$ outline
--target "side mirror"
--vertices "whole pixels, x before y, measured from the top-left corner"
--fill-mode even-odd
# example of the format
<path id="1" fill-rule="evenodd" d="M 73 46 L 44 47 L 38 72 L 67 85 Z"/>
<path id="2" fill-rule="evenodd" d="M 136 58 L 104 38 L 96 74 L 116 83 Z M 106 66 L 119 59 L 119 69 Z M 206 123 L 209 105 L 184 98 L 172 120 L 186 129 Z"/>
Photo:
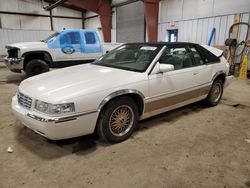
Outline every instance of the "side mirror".
<path id="1" fill-rule="evenodd" d="M 161 73 L 170 72 L 168 71 L 173 71 L 174 70 L 174 66 L 171 64 L 159 64 L 159 72 Z"/>

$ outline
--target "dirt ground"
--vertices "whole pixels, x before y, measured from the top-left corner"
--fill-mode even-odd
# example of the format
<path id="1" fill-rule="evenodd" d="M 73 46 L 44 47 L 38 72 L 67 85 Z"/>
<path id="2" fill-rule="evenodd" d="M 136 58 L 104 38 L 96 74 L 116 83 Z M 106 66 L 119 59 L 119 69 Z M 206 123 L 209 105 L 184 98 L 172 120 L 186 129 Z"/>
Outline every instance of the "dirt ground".
<path id="1" fill-rule="evenodd" d="M 205 187 L 212 188 L 250 188 L 250 81 L 235 80 L 224 92 L 223 100 L 217 107 L 207 108 L 198 103 L 145 120 L 140 123 L 140 129 L 128 140 L 122 143 L 112 145 L 103 143 L 93 136 L 88 136 L 62 141 L 49 141 L 26 128 L 12 116 L 10 107 L 11 99 L 24 75 L 12 73 L 2 66 L 0 70 L 0 188 L 15 187 L 38 187 L 55 188 L 60 187 L 98 188 L 103 187 L 128 188 L 132 187 L 149 188 L 155 187 L 160 188 Z M 13 148 L 13 153 L 6 152 L 9 146 Z"/>

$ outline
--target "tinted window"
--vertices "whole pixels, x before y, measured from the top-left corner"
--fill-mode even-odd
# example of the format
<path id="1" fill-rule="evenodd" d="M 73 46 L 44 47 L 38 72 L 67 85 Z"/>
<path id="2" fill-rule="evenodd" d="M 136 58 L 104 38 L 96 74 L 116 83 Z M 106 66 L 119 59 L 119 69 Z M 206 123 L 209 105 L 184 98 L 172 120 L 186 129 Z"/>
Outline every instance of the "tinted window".
<path id="1" fill-rule="evenodd" d="M 61 45 L 70 44 L 80 44 L 80 36 L 78 32 L 68 32 L 70 33 L 66 33 L 62 35 L 61 34 L 60 41 Z"/>
<path id="2" fill-rule="evenodd" d="M 185 49 L 187 48 L 181 47 L 174 47 L 170 48 L 167 48 L 162 55 L 159 61 L 162 64 L 170 64 L 174 65 L 175 70 L 181 69 L 184 68 L 192 67 L 192 61 L 191 54 Z"/>
<path id="3" fill-rule="evenodd" d="M 192 47 L 191 50 L 191 52 L 194 58 L 194 66 L 197 66 L 205 64 L 204 63 L 204 62 L 199 54 L 196 49 Z"/>
<path id="4" fill-rule="evenodd" d="M 117 48 L 113 50 L 106 54 L 94 63 L 100 65 L 105 66 L 122 69 L 140 72 L 144 72 L 158 53 L 160 49 L 160 48 L 156 47 L 156 46 L 133 44 L 128 44 Z"/>
<path id="5" fill-rule="evenodd" d="M 85 36 L 86 44 L 95 44 L 96 42 L 95 34 L 92 32 L 85 32 L 84 34 Z"/>
<path id="6" fill-rule="evenodd" d="M 195 45 L 195 48 L 199 51 L 199 55 L 200 54 L 202 58 L 205 63 L 216 63 L 220 62 L 220 58 L 216 56 L 212 53 L 203 47 L 199 45 Z"/>

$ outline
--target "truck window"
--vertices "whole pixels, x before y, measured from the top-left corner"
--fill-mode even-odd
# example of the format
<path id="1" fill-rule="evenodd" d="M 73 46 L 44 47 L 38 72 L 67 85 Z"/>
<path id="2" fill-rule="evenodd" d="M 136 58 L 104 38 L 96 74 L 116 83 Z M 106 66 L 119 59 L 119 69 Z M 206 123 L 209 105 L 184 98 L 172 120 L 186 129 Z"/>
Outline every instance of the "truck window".
<path id="1" fill-rule="evenodd" d="M 80 36 L 79 32 L 68 32 L 70 33 L 66 33 L 60 37 L 60 43 L 61 45 L 70 44 L 80 44 Z"/>
<path id="2" fill-rule="evenodd" d="M 84 34 L 85 36 L 86 44 L 95 44 L 96 42 L 95 34 L 92 32 L 85 32 Z"/>

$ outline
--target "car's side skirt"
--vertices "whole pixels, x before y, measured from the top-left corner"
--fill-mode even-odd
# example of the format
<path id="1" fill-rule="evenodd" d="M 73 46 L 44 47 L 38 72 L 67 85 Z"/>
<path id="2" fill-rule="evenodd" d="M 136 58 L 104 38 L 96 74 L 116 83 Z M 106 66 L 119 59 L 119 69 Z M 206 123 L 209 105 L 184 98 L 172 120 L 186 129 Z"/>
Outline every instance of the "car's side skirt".
<path id="1" fill-rule="evenodd" d="M 209 92 L 211 85 L 212 84 L 210 84 L 191 90 L 192 91 L 187 91 L 176 95 L 172 95 L 172 96 L 167 95 L 164 97 L 159 98 L 155 100 L 152 100 L 145 102 L 144 112 L 140 119 L 144 119 L 161 113 L 175 109 L 201 100 L 206 98 Z"/>

